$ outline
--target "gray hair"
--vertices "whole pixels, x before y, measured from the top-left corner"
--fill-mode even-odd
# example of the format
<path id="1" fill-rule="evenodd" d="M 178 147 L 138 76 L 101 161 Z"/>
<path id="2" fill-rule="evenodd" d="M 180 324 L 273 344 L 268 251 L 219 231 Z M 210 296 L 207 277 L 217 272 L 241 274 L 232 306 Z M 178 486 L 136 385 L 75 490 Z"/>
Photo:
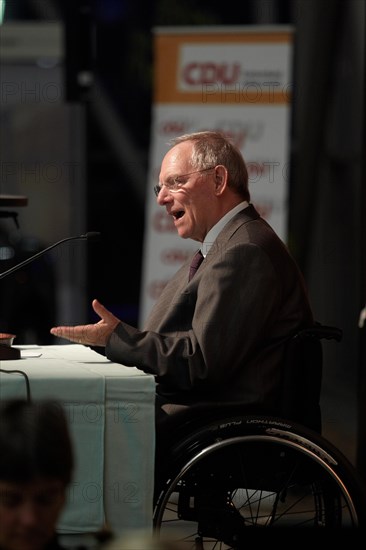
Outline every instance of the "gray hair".
<path id="1" fill-rule="evenodd" d="M 228 172 L 228 187 L 230 188 L 245 200 L 250 201 L 250 194 L 248 186 L 248 173 L 245 161 L 239 149 L 223 133 L 215 131 L 202 131 L 178 136 L 170 141 L 170 145 L 174 146 L 184 142 L 193 142 L 193 149 L 191 161 L 193 169 L 201 170 L 219 165 L 225 166 Z"/>

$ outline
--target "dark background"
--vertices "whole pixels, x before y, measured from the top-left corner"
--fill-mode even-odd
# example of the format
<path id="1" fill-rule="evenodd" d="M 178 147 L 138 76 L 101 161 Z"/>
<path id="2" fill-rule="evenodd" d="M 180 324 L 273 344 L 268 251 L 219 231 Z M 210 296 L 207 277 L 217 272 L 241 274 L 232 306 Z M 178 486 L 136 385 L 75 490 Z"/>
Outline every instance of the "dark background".
<path id="1" fill-rule="evenodd" d="M 146 174 L 150 141 L 150 133 L 153 69 L 153 28 L 158 26 L 193 25 L 243 25 L 265 23 L 292 24 L 295 15 L 291 1 L 269 2 L 246 1 L 229 10 L 219 1 L 191 1 L 181 2 L 136 0 L 40 1 L 18 0 L 6 3 L 6 21 L 39 19 L 60 20 L 64 23 L 66 56 L 65 71 L 66 98 L 67 102 L 82 102 L 86 111 L 87 210 L 88 228 L 100 231 L 103 236 L 103 262 L 100 262 L 100 248 L 93 247 L 89 255 L 89 297 L 97 296 L 117 314 L 133 324 L 138 323 L 138 314 L 145 210 L 144 197 L 134 187 L 131 163 L 138 164 L 138 170 Z M 133 158 L 122 162 L 110 131 L 100 127 L 90 86 L 78 85 L 78 73 L 86 70 L 92 72 L 93 78 L 101 83 L 111 103 L 120 131 L 124 133 L 133 152 Z M 133 271 L 126 284 L 121 284 L 121 258 L 128 258 Z"/>
<path id="2" fill-rule="evenodd" d="M 291 128 L 291 159 L 288 243 L 305 275 L 316 317 L 320 322 L 340 327 L 343 331 L 342 343 L 325 345 L 325 366 L 323 388 L 326 432 L 358 465 L 361 472 L 366 472 L 365 439 L 365 329 L 358 329 L 358 316 L 366 298 L 365 218 L 366 214 L 364 78 L 365 70 L 365 0 L 249 0 L 236 3 L 217 1 L 126 0 L 72 1 L 14 0 L 6 3 L 5 21 L 32 20 L 62 21 L 65 34 L 65 102 L 82 104 L 85 111 L 86 174 L 87 186 L 85 193 L 87 230 L 101 231 L 103 243 L 90 249 L 88 256 L 87 301 L 97 296 L 120 317 L 135 325 L 138 318 L 145 208 L 144 197 L 144 177 L 147 171 L 150 140 L 153 70 L 153 28 L 162 26 L 223 25 L 292 25 L 295 31 L 294 58 L 294 91 Z M 49 297 L 37 313 L 40 343 L 47 343 L 48 331 L 54 320 L 54 308 Z M 94 89 L 99 82 L 107 96 L 113 124 L 102 120 Z M 93 77 L 89 83 L 79 84 L 78 75 L 85 72 Z M 40 287 L 52 289 L 52 274 L 47 283 Z M 26 323 L 35 323 L 35 318 L 30 313 Z M 27 252 L 21 249 L 16 258 L 21 259 Z"/>

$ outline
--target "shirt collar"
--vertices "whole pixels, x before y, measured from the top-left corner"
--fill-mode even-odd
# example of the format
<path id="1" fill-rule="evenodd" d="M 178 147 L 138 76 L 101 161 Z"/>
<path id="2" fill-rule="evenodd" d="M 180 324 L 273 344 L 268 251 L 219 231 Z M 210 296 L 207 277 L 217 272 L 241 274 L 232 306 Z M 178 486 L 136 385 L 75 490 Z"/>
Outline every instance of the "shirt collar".
<path id="1" fill-rule="evenodd" d="M 249 204 L 246 200 L 237 205 L 223 216 L 210 230 L 207 234 L 201 246 L 201 251 L 204 257 L 207 255 L 213 243 L 221 231 L 224 227 L 236 214 L 249 206 Z"/>

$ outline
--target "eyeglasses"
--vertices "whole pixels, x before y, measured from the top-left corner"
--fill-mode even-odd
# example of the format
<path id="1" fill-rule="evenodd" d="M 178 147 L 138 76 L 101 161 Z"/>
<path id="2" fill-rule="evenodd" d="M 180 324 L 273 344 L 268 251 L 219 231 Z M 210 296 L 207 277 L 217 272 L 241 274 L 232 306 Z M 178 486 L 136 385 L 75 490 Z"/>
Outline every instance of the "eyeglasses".
<path id="1" fill-rule="evenodd" d="M 204 172 L 215 169 L 215 167 L 210 167 L 208 168 L 199 170 L 189 173 L 182 175 L 176 176 L 169 181 L 163 184 L 159 185 L 155 185 L 153 189 L 156 196 L 158 196 L 163 187 L 166 187 L 169 192 L 178 192 L 181 188 L 183 186 L 189 181 L 182 181 L 182 179 L 186 178 L 191 175 L 198 173 Z"/>

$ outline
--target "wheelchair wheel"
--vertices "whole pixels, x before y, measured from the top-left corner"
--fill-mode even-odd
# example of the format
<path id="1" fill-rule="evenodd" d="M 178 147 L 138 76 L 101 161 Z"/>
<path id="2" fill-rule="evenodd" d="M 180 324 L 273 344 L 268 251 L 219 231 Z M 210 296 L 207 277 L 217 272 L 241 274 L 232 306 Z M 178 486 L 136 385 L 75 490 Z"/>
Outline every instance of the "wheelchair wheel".
<path id="1" fill-rule="evenodd" d="M 364 490 L 355 470 L 345 456 L 321 436 L 299 425 L 276 418 L 256 416 L 240 416 L 214 422 L 198 429 L 175 444 L 157 476 L 154 512 L 154 527 L 157 538 L 187 542 L 187 548 L 241 548 L 247 538 L 245 534 L 248 527 L 309 527 L 313 528 L 356 527 L 363 526 L 365 521 L 365 503 Z"/>

